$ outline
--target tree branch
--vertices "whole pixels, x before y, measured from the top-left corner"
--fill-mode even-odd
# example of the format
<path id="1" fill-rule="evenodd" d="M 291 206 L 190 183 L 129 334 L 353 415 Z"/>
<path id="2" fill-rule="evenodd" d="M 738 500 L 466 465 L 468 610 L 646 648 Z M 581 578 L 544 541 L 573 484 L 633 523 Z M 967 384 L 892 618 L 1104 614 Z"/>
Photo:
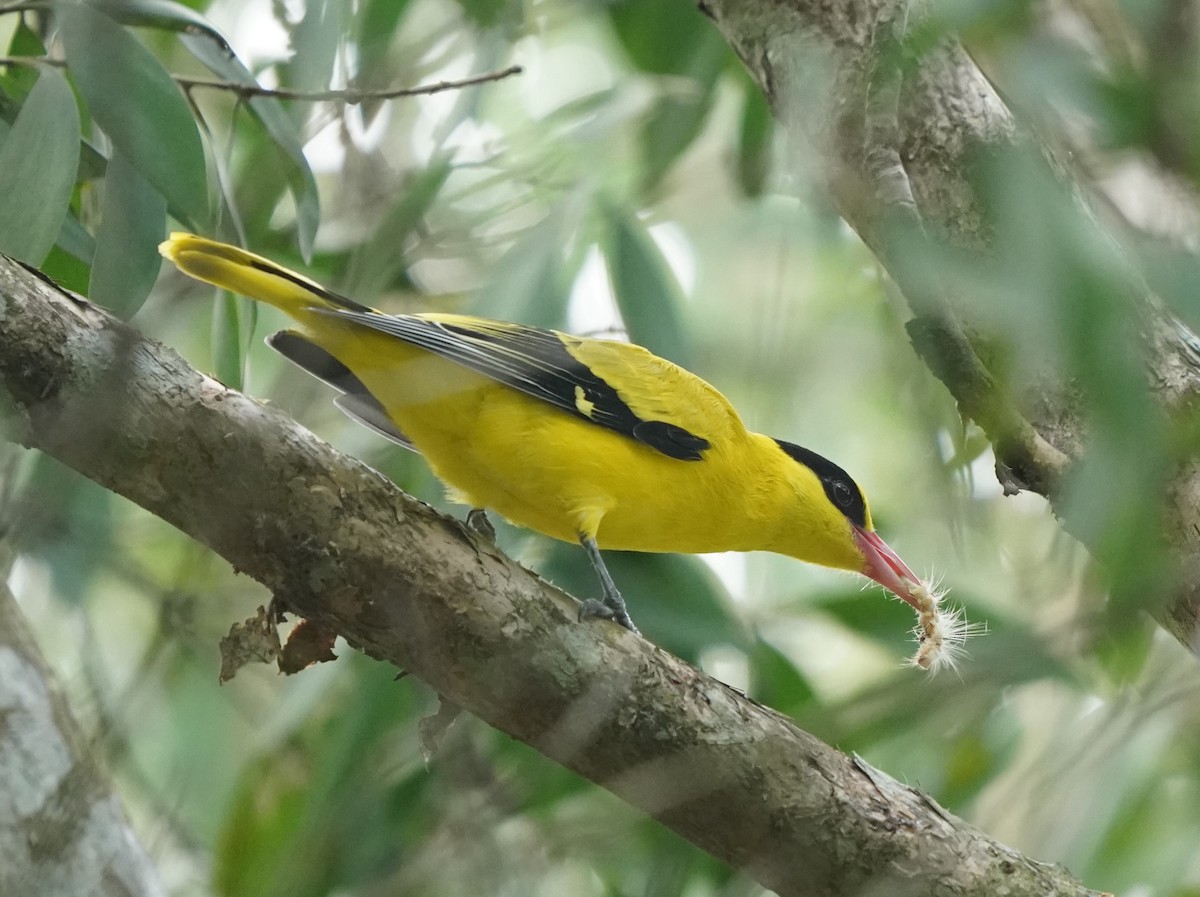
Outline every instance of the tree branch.
<path id="1" fill-rule="evenodd" d="M 156 897 L 164 893 L 154 865 L 131 830 L 117 797 L 97 764 L 69 712 L 7 586 L 0 584 L 0 857 L 0 894 L 85 894 L 100 897 Z"/>
<path id="2" fill-rule="evenodd" d="M 575 623 L 576 603 L 455 522 L 410 498 L 371 469 L 332 450 L 290 419 L 195 372 L 174 353 L 0 256 L 0 383 L 11 400 L 7 418 L 15 440 L 45 452 L 172 523 L 268 587 L 287 608 L 344 637 L 353 645 L 414 674 L 473 714 L 638 807 L 697 845 L 785 896 L 828 897 L 868 891 L 898 895 L 1093 895 L 1062 869 L 1026 859 L 939 808 L 930 798 L 827 746 L 779 715 L 614 625 Z"/>
<path id="3" fill-rule="evenodd" d="M 930 269 L 938 255 L 929 252 L 927 230 L 984 271 L 995 247 L 991 211 L 970 177 L 979 159 L 1032 149 L 1007 107 L 964 49 L 949 38 L 896 70 L 896 23 L 905 22 L 911 0 L 849 0 L 839 3 L 792 0 L 702 0 L 700 7 L 716 24 L 758 82 L 781 125 L 800 138 L 798 151 L 817 156 L 826 188 L 840 213 L 874 252 L 905 295 L 915 316 L 908 329 L 915 349 L 958 402 L 962 413 L 978 422 L 991 439 L 1007 490 L 1012 483 L 1044 494 L 1058 512 L 1064 497 L 1057 488 L 1069 464 L 1080 459 L 1088 438 L 1076 409 L 1049 392 L 1012 398 L 981 361 L 977 334 L 988 330 Z M 1165 414 L 1200 407 L 1200 369 L 1197 340 L 1131 278 L 1123 287 L 1148 347 L 1149 387 Z M 1185 577 L 1168 603 L 1145 609 L 1192 652 L 1200 655 L 1200 578 L 1191 559 L 1200 556 L 1200 465 L 1189 464 L 1179 471 L 1170 489 L 1165 537 Z M 903 77 L 903 103 L 897 106 L 895 79 Z M 1091 214 L 1081 199 L 1078 212 L 1086 220 Z M 1068 191 L 1082 192 L 1060 172 Z"/>

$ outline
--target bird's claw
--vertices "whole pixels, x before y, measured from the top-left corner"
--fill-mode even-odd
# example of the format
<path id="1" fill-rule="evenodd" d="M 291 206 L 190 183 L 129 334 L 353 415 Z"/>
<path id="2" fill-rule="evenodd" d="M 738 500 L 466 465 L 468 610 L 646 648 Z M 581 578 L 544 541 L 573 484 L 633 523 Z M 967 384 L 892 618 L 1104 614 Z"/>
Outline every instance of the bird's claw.
<path id="1" fill-rule="evenodd" d="M 485 510 L 481 508 L 473 508 L 468 513 L 465 520 L 465 525 L 472 531 L 490 541 L 495 542 L 496 534 L 493 526 L 488 518 Z"/>
<path id="2" fill-rule="evenodd" d="M 578 613 L 578 620 L 582 622 L 589 619 L 606 619 L 615 622 L 634 633 L 640 635 L 639 631 L 624 608 L 614 608 L 608 603 L 601 599 L 589 598 L 581 602 Z"/>

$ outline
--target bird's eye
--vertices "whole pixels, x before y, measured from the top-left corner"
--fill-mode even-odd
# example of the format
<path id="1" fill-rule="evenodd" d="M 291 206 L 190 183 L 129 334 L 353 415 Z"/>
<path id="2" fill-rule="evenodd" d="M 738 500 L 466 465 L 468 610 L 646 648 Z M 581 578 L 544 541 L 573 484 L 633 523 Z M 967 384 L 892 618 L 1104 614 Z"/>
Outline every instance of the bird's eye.
<path id="1" fill-rule="evenodd" d="M 839 481 L 835 481 L 831 484 L 832 488 L 832 494 L 835 502 L 839 507 L 844 509 L 849 507 L 853 501 L 853 494 L 851 489 L 846 483 Z"/>

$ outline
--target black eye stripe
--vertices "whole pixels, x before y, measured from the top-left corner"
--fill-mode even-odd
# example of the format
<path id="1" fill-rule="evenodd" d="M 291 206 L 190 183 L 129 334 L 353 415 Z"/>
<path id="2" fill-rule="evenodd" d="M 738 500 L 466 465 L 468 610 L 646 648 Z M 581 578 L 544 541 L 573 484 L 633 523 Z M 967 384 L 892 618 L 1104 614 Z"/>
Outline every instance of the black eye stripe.
<path id="1" fill-rule="evenodd" d="M 775 441 L 785 453 L 814 472 L 820 479 L 827 497 L 852 523 L 860 527 L 866 527 L 866 507 L 861 491 L 851 477 L 840 467 L 822 456 L 800 446 L 776 439 Z"/>

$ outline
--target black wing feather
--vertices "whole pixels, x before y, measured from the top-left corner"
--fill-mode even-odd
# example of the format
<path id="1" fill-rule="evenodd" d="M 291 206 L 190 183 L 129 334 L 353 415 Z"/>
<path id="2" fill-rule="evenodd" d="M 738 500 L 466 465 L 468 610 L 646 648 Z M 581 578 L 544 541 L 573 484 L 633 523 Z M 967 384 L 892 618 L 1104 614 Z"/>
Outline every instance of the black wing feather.
<path id="1" fill-rule="evenodd" d="M 389 417 L 384 407 L 351 370 L 325 350 L 297 332 L 286 330 L 267 337 L 267 344 L 304 370 L 343 393 L 333 403 L 350 418 L 409 450 L 417 450 Z"/>
<path id="2" fill-rule="evenodd" d="M 349 320 L 401 339 L 568 412 L 577 417 L 626 435 L 674 459 L 699 460 L 711 443 L 685 429 L 663 421 L 641 419 L 621 398 L 616 389 L 568 352 L 558 333 L 531 327 L 486 329 L 412 316 L 393 316 L 373 312 L 315 309 L 323 313 Z"/>

